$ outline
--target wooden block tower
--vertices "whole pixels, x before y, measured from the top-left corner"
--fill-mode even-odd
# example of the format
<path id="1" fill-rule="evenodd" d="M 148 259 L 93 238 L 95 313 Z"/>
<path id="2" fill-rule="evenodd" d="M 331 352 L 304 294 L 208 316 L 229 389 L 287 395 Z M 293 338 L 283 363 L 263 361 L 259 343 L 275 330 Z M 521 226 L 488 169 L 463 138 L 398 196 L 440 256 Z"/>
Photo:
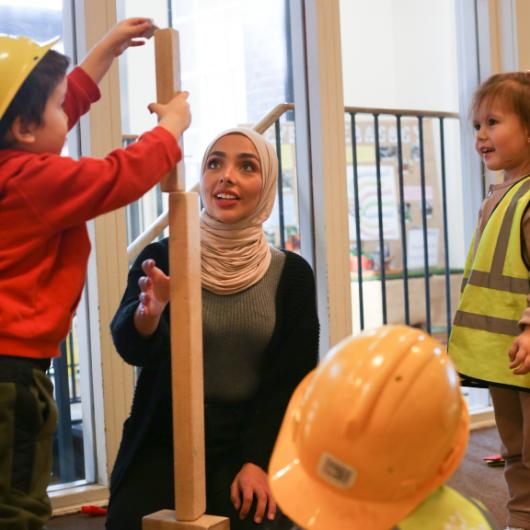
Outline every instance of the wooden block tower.
<path id="1" fill-rule="evenodd" d="M 169 241 L 171 329 L 172 384 L 175 498 L 175 511 L 163 510 L 143 517 L 143 530 L 229 530 L 229 520 L 224 517 L 206 515 L 204 433 L 203 363 L 200 256 L 199 198 L 197 193 L 186 192 L 182 162 L 165 177 L 161 184 L 162 191 L 169 193 Z M 156 30 L 155 39 L 157 98 L 158 103 L 167 103 L 180 89 L 179 44 L 178 34 L 174 29 Z"/>

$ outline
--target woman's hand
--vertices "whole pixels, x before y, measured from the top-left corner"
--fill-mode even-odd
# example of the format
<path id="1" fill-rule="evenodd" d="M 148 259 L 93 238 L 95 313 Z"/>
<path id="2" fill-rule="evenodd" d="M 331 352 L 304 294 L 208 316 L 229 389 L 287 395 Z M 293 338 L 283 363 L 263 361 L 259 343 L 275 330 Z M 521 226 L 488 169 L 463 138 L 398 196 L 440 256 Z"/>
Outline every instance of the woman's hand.
<path id="1" fill-rule="evenodd" d="M 265 513 L 267 510 L 267 519 L 274 520 L 276 513 L 276 504 L 269 486 L 267 473 L 260 467 L 251 463 L 245 463 L 234 479 L 231 485 L 231 500 L 236 510 L 239 510 L 239 515 L 241 519 L 246 518 L 249 513 L 255 495 L 257 501 L 254 522 L 258 524 L 262 522 Z"/>
<path id="2" fill-rule="evenodd" d="M 508 353 L 511 363 L 508 365 L 515 375 L 524 375 L 530 373 L 530 329 L 528 326 L 514 341 Z"/>
<path id="3" fill-rule="evenodd" d="M 147 259 L 142 264 L 142 269 L 147 276 L 140 277 L 138 284 L 140 289 L 139 302 L 140 300 L 139 310 L 142 314 L 152 316 L 160 316 L 163 312 L 169 300 L 169 276 L 165 275 L 157 266 L 153 259 Z"/>
<path id="4" fill-rule="evenodd" d="M 142 262 L 142 269 L 146 275 L 139 278 L 138 285 L 140 290 L 139 301 L 140 302 L 134 315 L 134 319 L 135 327 L 141 336 L 148 337 L 155 332 L 159 324 L 161 316 L 169 301 L 170 291 L 169 283 L 170 279 L 162 270 L 157 267 L 154 260 L 149 259 Z"/>

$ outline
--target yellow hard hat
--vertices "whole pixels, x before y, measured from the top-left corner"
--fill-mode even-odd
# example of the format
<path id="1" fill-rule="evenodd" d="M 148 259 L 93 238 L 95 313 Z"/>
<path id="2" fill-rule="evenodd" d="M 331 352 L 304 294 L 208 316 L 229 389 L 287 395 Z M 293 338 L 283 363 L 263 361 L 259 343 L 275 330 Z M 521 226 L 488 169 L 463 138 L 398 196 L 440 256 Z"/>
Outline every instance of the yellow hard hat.
<path id="1" fill-rule="evenodd" d="M 323 362 L 300 383 L 290 400 L 270 462 L 269 473 L 272 492 L 283 512 L 302 528 L 309 530 L 350 530 L 357 527 L 366 530 L 389 530 L 405 517 L 452 474 L 463 457 L 467 443 L 469 420 L 466 406 L 461 394 L 457 374 L 441 344 L 424 332 L 405 326 L 382 326 L 376 330 L 346 339 L 331 350 Z"/>
<path id="2" fill-rule="evenodd" d="M 49 50 L 59 41 L 60 37 L 56 37 L 46 43 L 40 44 L 26 37 L 5 35 L 0 35 L 0 120 L 21 86 L 33 69 Z"/>

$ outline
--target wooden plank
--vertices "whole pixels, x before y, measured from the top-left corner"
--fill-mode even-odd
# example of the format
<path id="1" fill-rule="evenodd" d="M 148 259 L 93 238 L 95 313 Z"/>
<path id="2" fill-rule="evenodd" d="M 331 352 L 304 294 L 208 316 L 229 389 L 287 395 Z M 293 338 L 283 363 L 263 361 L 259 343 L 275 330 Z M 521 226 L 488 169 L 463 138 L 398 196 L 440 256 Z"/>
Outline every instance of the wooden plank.
<path id="1" fill-rule="evenodd" d="M 204 410 L 203 381 L 202 325 L 200 257 L 199 194 L 175 192 L 169 195 L 169 213 L 170 233 L 169 252 L 170 274 L 171 330 L 174 444 L 175 508 L 178 520 L 191 521 L 203 515 L 205 510 Z"/>
<path id="2" fill-rule="evenodd" d="M 202 319 L 199 206 L 199 196 L 195 193 L 186 193 L 183 172 L 178 172 L 178 179 L 169 174 L 162 185 L 162 191 L 169 191 L 169 257 L 171 317 L 170 321 L 174 467 L 175 497 L 175 511 L 165 510 L 143 517 L 143 530 L 192 530 L 196 529 L 229 530 L 229 519 L 204 514 L 206 505 L 205 465 Z M 169 101 L 180 88 L 178 33 L 173 30 L 167 29 L 155 32 L 155 48 L 157 68 L 157 100 L 162 103 Z"/>
<path id="3" fill-rule="evenodd" d="M 172 99 L 176 93 L 181 90 L 180 76 L 179 43 L 179 39 L 178 32 L 170 28 L 156 30 L 155 35 L 156 82 L 157 86 L 157 103 L 166 103 Z M 180 191 L 185 191 L 185 181 L 183 161 L 180 161 L 164 178 L 161 182 L 161 190 L 165 192 Z M 182 138 L 179 143 L 182 150 Z"/>
<path id="4" fill-rule="evenodd" d="M 175 512 L 171 510 L 162 510 L 143 518 L 143 530 L 229 530 L 229 520 L 224 517 L 205 515 L 194 521 L 188 522 L 184 522 L 176 520 Z"/>

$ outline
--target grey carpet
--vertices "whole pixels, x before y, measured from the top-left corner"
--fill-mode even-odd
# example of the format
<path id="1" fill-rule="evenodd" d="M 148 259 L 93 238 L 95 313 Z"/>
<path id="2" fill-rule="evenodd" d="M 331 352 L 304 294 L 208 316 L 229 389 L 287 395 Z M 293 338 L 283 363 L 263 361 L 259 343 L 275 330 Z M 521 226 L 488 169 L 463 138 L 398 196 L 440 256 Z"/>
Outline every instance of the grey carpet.
<path id="1" fill-rule="evenodd" d="M 508 497 L 506 484 L 504 480 L 502 467 L 488 467 L 481 458 L 500 451 L 500 441 L 495 427 L 472 431 L 466 455 L 459 468 L 447 483 L 465 495 L 471 496 L 481 501 L 490 511 L 501 528 L 505 528 L 505 507 Z"/>

